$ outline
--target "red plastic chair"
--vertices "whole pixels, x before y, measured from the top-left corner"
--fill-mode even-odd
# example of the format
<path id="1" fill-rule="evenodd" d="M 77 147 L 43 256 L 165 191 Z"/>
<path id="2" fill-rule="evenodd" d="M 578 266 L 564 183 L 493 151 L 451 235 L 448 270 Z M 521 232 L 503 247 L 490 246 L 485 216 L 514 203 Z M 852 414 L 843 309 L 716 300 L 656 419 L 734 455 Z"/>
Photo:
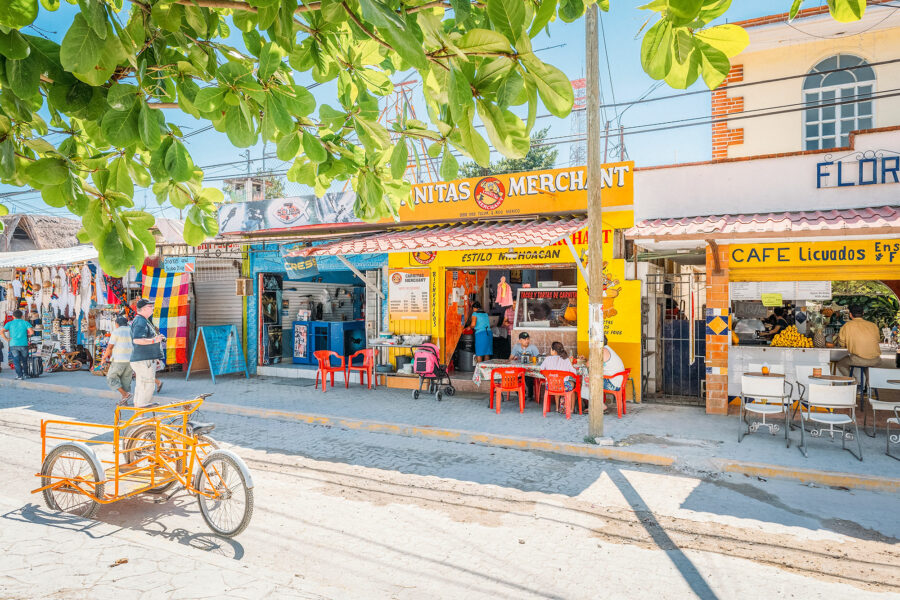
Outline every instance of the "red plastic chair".
<path id="1" fill-rule="evenodd" d="M 318 363 L 318 368 L 316 374 L 316 388 L 318 385 L 320 375 L 322 379 L 322 391 L 326 392 L 326 375 L 331 374 L 331 386 L 335 387 L 334 378 L 335 373 L 344 373 L 346 369 L 345 366 L 344 357 L 332 351 L 324 350 L 320 350 L 313 353 Z M 341 362 L 338 366 L 331 365 L 331 358 L 335 358 Z"/>
<path id="2" fill-rule="evenodd" d="M 544 377 L 543 394 L 543 415 L 545 418 L 549 411 L 550 397 L 564 397 L 566 418 L 570 420 L 576 396 L 576 391 L 574 387 L 572 390 L 565 390 L 565 378 L 576 378 L 575 374 L 567 371 L 549 370 L 545 370 L 540 373 Z M 582 414 L 582 402 L 580 396 L 578 397 L 579 407 L 579 414 Z"/>
<path id="3" fill-rule="evenodd" d="M 502 401 L 504 392 L 508 395 L 514 392 L 518 394 L 520 413 L 524 412 L 525 399 L 526 395 L 525 376 L 525 369 L 521 368 L 512 367 L 510 368 L 496 368 L 491 371 L 490 401 L 489 408 L 493 408 L 496 402 L 496 412 L 500 415 Z M 499 381 L 495 381 L 495 376 L 499 376 Z M 500 398 L 495 398 L 499 392 Z"/>
<path id="4" fill-rule="evenodd" d="M 622 377 L 622 384 L 619 390 L 604 390 L 603 395 L 605 401 L 607 395 L 612 395 L 616 402 L 618 418 L 621 418 L 623 414 L 627 414 L 627 410 L 625 398 L 625 384 L 630 380 L 630 368 L 626 368 L 624 371 L 608 376 L 604 376 L 604 380 L 611 380 L 617 378 Z"/>
<path id="5" fill-rule="evenodd" d="M 345 384 L 345 388 L 349 388 L 349 381 L 351 372 L 355 371 L 359 372 L 360 380 L 360 385 L 365 385 L 364 379 L 368 384 L 368 390 L 378 386 L 374 380 L 374 368 L 375 364 L 374 349 L 362 349 L 349 356 L 346 361 Z M 363 357 L 362 363 L 358 364 L 352 362 L 358 357 Z"/>

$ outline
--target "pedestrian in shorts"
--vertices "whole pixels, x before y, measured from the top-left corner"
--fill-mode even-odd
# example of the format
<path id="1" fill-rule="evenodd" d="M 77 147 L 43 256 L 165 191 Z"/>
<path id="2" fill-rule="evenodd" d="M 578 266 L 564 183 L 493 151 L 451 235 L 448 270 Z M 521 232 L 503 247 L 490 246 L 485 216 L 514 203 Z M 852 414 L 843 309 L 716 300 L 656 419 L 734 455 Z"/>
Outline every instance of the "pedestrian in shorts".
<path id="1" fill-rule="evenodd" d="M 155 376 L 158 362 L 163 356 L 161 343 L 166 339 L 151 320 L 154 308 L 152 301 L 142 298 L 136 303 L 137 315 L 131 325 L 131 338 L 133 346 L 130 362 L 136 378 L 134 397 L 134 406 L 140 408 L 151 404 L 153 395 L 157 388 L 157 381 Z"/>
<path id="2" fill-rule="evenodd" d="M 116 320 L 117 328 L 111 333 L 109 341 L 102 357 L 102 364 L 109 364 L 107 375 L 107 382 L 110 388 L 119 392 L 121 397 L 117 405 L 124 405 L 133 398 L 131 392 L 133 373 L 130 362 L 133 349 L 130 330 L 127 318 L 119 315 Z"/>

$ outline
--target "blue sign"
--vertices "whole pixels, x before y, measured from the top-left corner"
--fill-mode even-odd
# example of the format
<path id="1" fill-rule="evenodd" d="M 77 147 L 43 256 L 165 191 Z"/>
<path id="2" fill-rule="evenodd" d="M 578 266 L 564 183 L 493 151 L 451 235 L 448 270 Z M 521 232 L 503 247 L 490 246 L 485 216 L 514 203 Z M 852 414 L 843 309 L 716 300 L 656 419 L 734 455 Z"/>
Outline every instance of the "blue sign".
<path id="1" fill-rule="evenodd" d="M 280 247 L 282 257 L 287 278 L 291 280 L 298 280 L 307 279 L 319 275 L 316 259 L 304 255 L 307 248 L 304 244 L 293 244 L 291 245 L 284 245 Z"/>
<path id="2" fill-rule="evenodd" d="M 176 257 L 170 256 L 168 257 L 164 257 L 163 264 L 163 268 L 166 272 L 173 273 L 193 273 L 195 269 L 196 259 L 195 257 Z"/>
<path id="3" fill-rule="evenodd" d="M 192 371 L 209 371 L 214 384 L 217 375 L 243 372 L 248 379 L 249 377 L 244 355 L 237 329 L 235 325 L 221 325 L 219 326 L 205 326 L 198 328 L 197 338 L 192 353 L 186 376 L 187 381 Z"/>

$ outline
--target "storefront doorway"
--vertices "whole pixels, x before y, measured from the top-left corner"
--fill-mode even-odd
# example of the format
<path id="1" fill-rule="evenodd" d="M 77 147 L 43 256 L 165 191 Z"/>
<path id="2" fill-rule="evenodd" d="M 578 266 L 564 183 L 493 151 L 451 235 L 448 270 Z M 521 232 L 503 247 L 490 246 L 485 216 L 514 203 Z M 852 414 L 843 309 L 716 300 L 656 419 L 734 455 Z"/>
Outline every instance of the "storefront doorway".
<path id="1" fill-rule="evenodd" d="M 676 273 L 648 273 L 645 277 L 646 292 L 642 300 L 642 384 L 644 402 L 701 406 L 705 404 L 706 302 L 706 273 L 688 268 Z"/>
<path id="2" fill-rule="evenodd" d="M 446 301 L 445 336 L 448 358 L 452 360 L 456 371 L 467 374 L 474 370 L 474 355 L 473 338 L 467 331 L 473 303 L 477 301 L 489 315 L 493 331 L 493 358 L 508 359 L 520 331 L 527 331 L 542 353 L 548 354 L 552 341 L 562 341 L 574 357 L 577 352 L 577 269 L 569 265 L 544 265 L 510 268 L 464 270 L 448 268 L 446 272 Z"/>

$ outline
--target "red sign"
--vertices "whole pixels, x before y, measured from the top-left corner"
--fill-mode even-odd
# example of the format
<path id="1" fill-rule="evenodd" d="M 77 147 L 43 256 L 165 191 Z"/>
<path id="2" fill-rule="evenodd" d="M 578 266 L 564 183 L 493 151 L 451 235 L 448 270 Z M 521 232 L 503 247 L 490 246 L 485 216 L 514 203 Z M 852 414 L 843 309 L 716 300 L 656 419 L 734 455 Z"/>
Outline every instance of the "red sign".
<path id="1" fill-rule="evenodd" d="M 485 177 L 476 184 L 474 192 L 474 197 L 477 205 L 484 210 L 493 210 L 499 207 L 504 201 L 506 196 L 506 192 L 501 181 L 494 177 Z"/>

